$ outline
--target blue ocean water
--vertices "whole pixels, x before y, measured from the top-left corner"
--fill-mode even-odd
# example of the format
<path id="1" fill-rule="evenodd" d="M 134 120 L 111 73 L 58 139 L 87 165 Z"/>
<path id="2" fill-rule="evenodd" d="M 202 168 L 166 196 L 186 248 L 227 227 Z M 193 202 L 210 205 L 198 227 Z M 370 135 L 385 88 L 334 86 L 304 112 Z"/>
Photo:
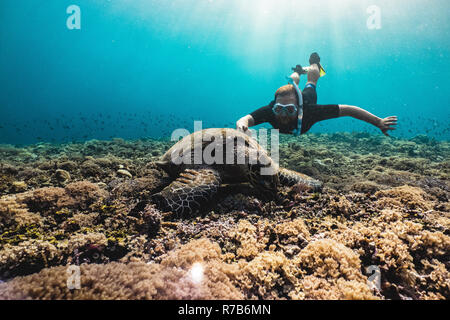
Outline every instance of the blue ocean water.
<path id="1" fill-rule="evenodd" d="M 359 106 L 380 117 L 395 115 L 399 118 L 398 129 L 390 134 L 395 137 L 412 137 L 421 133 L 440 140 L 450 140 L 449 110 L 450 30 L 449 14 L 450 4 L 447 0 L 325 0 L 311 1 L 289 0 L 69 0 L 1 0 L 0 8 L 0 143 L 24 144 L 42 141 L 51 142 L 80 141 L 92 139 L 166 137 L 176 128 L 185 128 L 192 131 L 194 119 L 203 121 L 203 127 L 234 127 L 236 120 L 271 101 L 277 88 L 285 84 L 285 77 L 296 64 L 307 65 L 311 52 L 319 52 L 327 75 L 318 81 L 318 104 L 347 104 Z M 342 118 L 319 122 L 309 132 L 326 132 L 357 131 L 382 134 L 377 128 L 354 119 Z M 80 10 L 80 29 L 68 29 L 74 11 L 66 11 L 73 4 Z"/>

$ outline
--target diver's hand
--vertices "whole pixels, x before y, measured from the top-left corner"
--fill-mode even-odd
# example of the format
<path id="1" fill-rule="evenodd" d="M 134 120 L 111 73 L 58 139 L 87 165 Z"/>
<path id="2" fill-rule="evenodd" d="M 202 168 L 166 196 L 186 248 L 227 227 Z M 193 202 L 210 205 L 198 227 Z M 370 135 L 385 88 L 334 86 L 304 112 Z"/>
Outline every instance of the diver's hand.
<path id="1" fill-rule="evenodd" d="M 236 128 L 237 130 L 245 133 L 248 129 L 248 127 L 246 125 L 241 123 L 237 123 L 237 127 Z"/>
<path id="2" fill-rule="evenodd" d="M 252 137 L 252 133 L 249 128 L 248 125 L 244 124 L 237 124 L 237 125 L 236 129 L 241 132 L 245 134 L 250 137 Z"/>
<path id="3" fill-rule="evenodd" d="M 378 126 L 381 131 L 382 131 L 384 135 L 388 136 L 390 135 L 386 132 L 389 130 L 394 130 L 397 128 L 395 127 L 397 124 L 397 116 L 390 116 L 383 119 L 380 119 Z"/>
<path id="4" fill-rule="evenodd" d="M 251 136 L 251 131 L 250 133 L 249 127 L 252 127 L 255 123 L 253 117 L 249 114 L 239 119 L 236 123 L 236 129 L 250 136 Z"/>
<path id="5" fill-rule="evenodd" d="M 241 120 L 236 123 L 236 128 L 237 130 L 247 134 L 248 132 L 248 126 L 247 121 Z"/>

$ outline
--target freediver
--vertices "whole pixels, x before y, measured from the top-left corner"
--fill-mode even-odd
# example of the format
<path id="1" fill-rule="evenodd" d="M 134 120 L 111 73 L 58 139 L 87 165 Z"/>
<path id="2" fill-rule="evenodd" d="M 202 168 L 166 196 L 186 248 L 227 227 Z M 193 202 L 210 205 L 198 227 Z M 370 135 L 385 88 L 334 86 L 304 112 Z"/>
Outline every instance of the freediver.
<path id="1" fill-rule="evenodd" d="M 316 86 L 319 78 L 326 74 L 320 63 L 320 56 L 315 52 L 311 54 L 309 61 L 310 66 L 303 68 L 299 65 L 291 69 L 294 71 L 287 79 L 289 83 L 279 88 L 275 93 L 275 99 L 266 106 L 262 107 L 243 117 L 236 122 L 236 128 L 241 131 L 249 134 L 248 128 L 266 122 L 270 123 L 274 129 L 279 129 L 280 133 L 298 135 L 306 133 L 317 122 L 329 119 L 348 116 L 370 123 L 380 129 L 384 135 L 389 136 L 388 131 L 396 129 L 397 121 L 397 116 L 390 116 L 383 119 L 378 117 L 363 109 L 356 106 L 335 104 L 331 105 L 317 105 L 317 99 Z M 301 74 L 307 74 L 307 82 L 302 93 L 298 86 Z"/>

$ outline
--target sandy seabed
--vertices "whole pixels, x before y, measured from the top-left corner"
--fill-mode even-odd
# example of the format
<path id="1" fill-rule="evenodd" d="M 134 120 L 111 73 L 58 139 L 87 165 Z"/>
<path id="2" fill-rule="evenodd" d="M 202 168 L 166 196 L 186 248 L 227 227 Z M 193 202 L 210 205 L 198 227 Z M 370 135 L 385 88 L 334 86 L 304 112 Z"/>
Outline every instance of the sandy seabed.
<path id="1" fill-rule="evenodd" d="M 263 199 L 247 184 L 222 187 L 216 200 L 196 216 L 180 219 L 149 205 L 141 210 L 133 209 L 140 200 L 146 199 L 168 183 L 168 176 L 153 164 L 173 143 L 169 141 L 146 139 L 131 141 L 120 139 L 55 145 L 42 143 L 19 148 L 7 145 L 0 145 L 0 299 L 450 299 L 450 247 L 449 224 L 450 143 L 421 136 L 405 140 L 359 133 L 338 133 L 334 134 L 309 134 L 299 138 L 281 137 L 280 165 L 309 175 L 324 182 L 323 193 L 308 193 L 296 187 L 282 189 L 283 200 L 277 203 Z M 74 274 L 72 266 L 80 266 L 79 283 L 72 282 Z"/>

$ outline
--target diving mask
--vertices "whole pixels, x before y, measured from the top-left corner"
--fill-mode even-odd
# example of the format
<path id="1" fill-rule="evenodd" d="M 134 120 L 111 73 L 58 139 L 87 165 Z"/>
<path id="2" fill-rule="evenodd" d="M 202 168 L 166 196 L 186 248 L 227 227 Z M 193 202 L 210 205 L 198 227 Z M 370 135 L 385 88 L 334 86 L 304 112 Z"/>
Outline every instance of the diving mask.
<path id="1" fill-rule="evenodd" d="M 287 113 L 289 115 L 295 115 L 297 112 L 297 106 L 294 104 L 287 104 L 285 105 L 280 103 L 276 103 L 272 108 L 272 110 L 275 115 L 279 115 L 283 113 Z"/>

